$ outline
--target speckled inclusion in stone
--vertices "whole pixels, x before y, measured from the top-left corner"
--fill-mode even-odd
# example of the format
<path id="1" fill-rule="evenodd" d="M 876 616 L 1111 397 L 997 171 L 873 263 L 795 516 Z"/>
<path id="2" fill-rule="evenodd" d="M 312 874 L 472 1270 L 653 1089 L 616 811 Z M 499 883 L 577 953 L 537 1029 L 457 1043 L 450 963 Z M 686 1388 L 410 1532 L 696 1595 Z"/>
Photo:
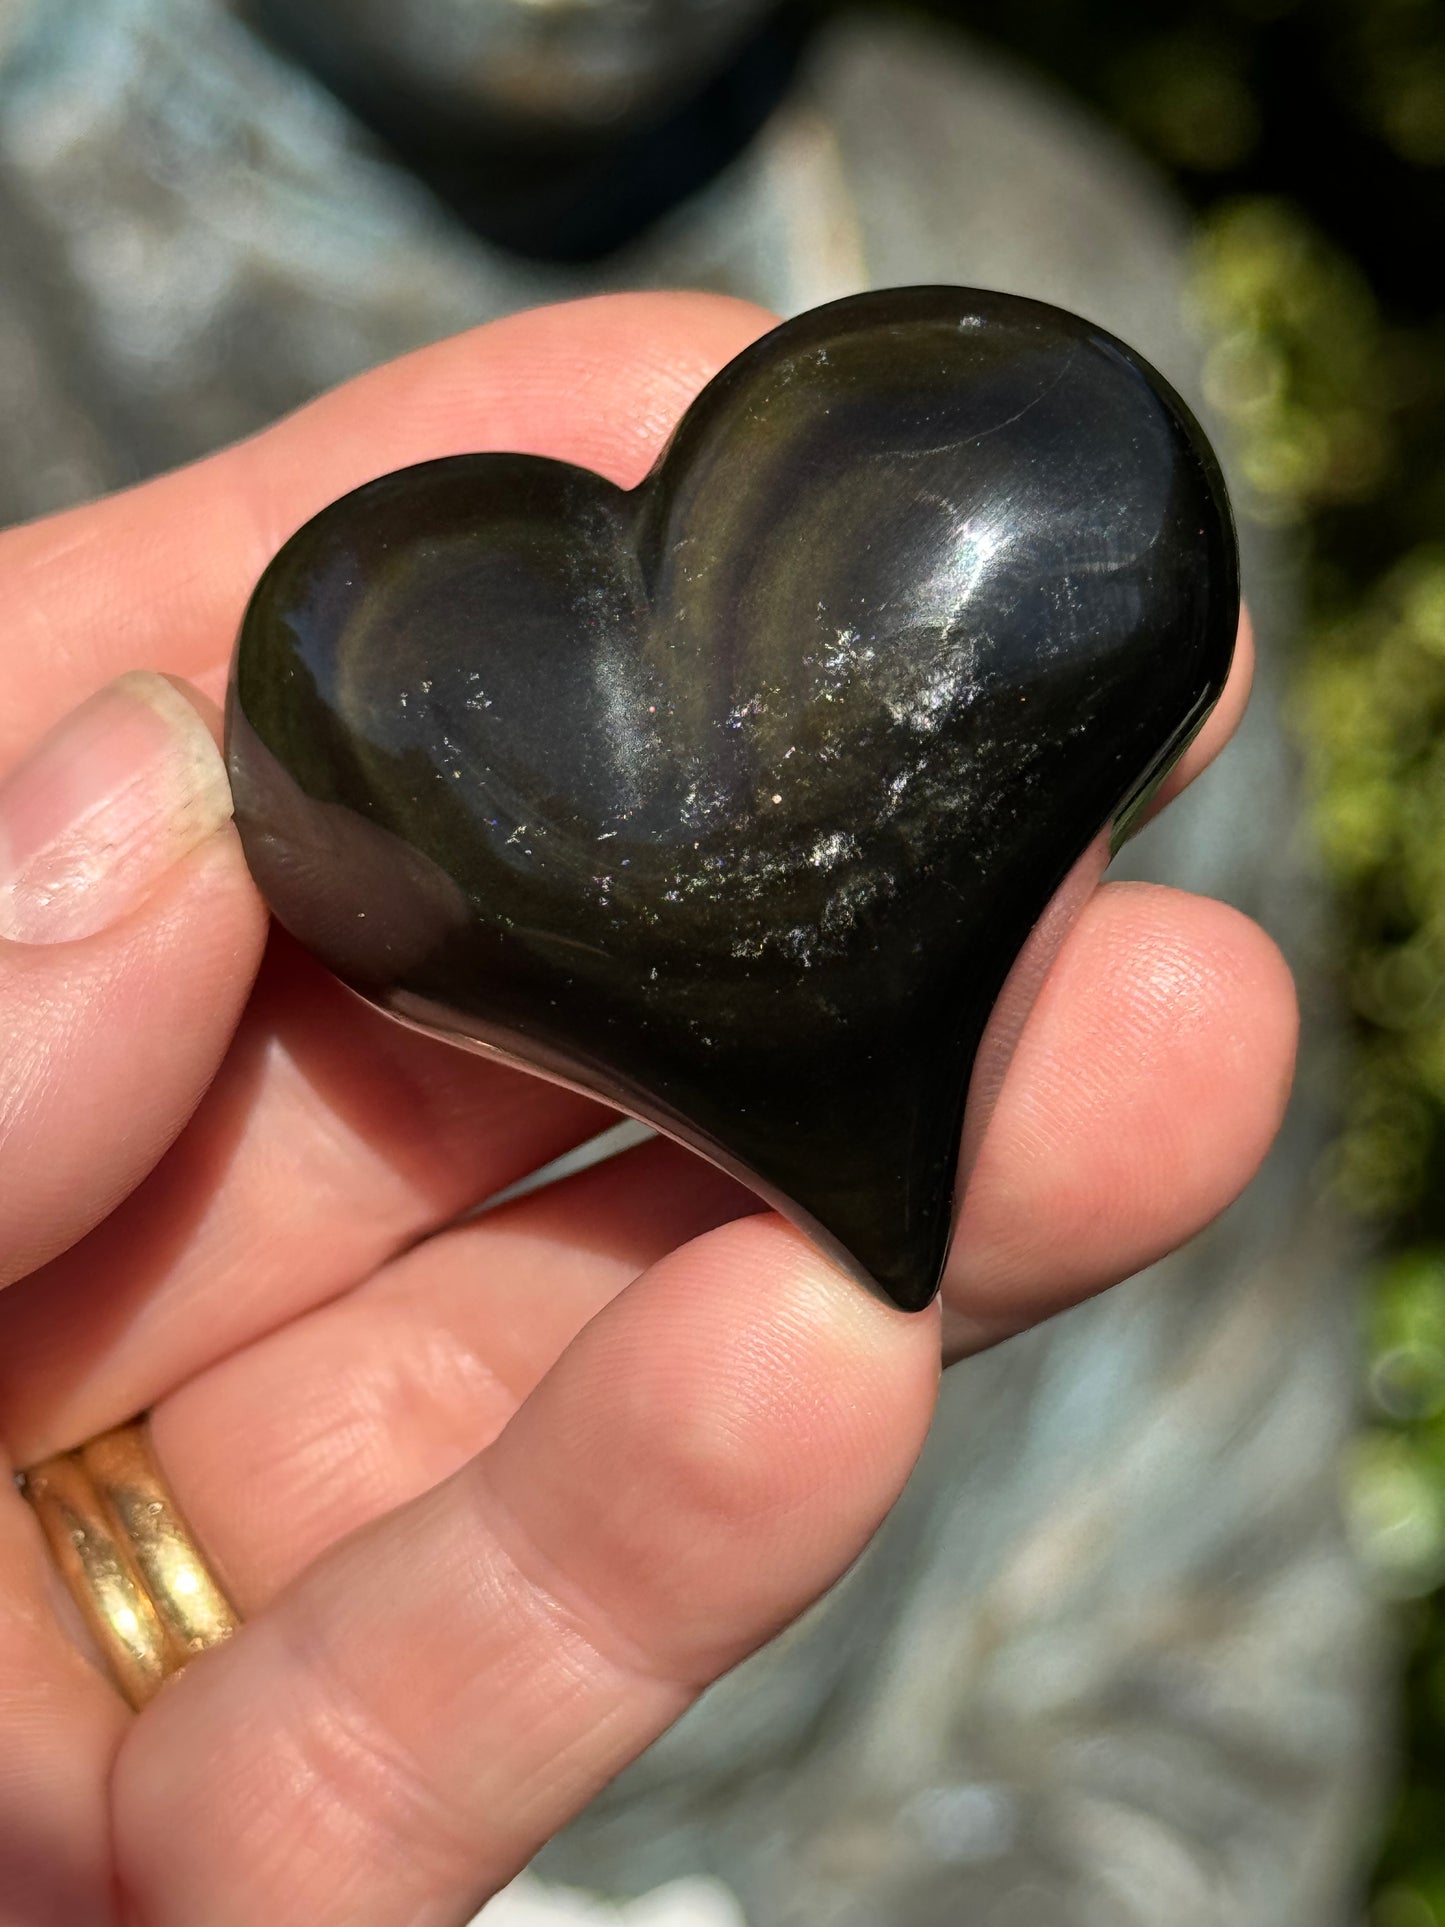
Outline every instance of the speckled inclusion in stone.
<path id="1" fill-rule="evenodd" d="M 1238 613 L 1235 541 L 1218 468 L 1199 430 L 1167 384 L 1118 341 L 1072 315 L 1013 297 L 938 287 L 861 295 L 789 321 L 734 360 L 697 398 L 652 474 L 630 493 L 569 465 L 518 455 L 461 456 L 388 475 L 332 505 L 291 539 L 259 582 L 242 629 L 230 704 L 229 750 L 239 824 L 253 871 L 279 919 L 342 977 L 386 1009 L 604 1095 L 731 1169 L 901 1306 L 922 1307 L 938 1287 L 955 1210 L 964 1108 L 980 1036 L 1013 960 L 1065 876 L 1175 757 L 1223 686 Z"/>

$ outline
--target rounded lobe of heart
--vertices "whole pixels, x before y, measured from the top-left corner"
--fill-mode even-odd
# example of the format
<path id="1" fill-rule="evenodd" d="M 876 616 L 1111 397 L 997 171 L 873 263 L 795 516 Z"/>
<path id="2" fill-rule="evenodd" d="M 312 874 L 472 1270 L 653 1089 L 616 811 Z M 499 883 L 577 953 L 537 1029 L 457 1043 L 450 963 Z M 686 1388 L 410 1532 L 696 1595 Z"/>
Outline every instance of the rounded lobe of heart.
<path id="1" fill-rule="evenodd" d="M 1181 400 L 1138 356 L 1084 320 L 1018 298 L 945 287 L 863 295 L 785 322 L 726 367 L 696 399 L 649 478 L 630 493 L 571 465 L 521 455 L 462 456 L 394 473 L 334 503 L 290 540 L 259 584 L 244 622 L 232 686 L 229 751 L 247 857 L 276 914 L 333 969 L 381 1004 L 604 1096 L 703 1152 L 774 1202 L 856 1274 L 910 1308 L 934 1295 L 956 1213 L 960 1138 L 979 1041 L 1016 956 L 1078 859 L 1156 783 L 1224 687 L 1239 610 L 1234 530 L 1217 463 Z"/>

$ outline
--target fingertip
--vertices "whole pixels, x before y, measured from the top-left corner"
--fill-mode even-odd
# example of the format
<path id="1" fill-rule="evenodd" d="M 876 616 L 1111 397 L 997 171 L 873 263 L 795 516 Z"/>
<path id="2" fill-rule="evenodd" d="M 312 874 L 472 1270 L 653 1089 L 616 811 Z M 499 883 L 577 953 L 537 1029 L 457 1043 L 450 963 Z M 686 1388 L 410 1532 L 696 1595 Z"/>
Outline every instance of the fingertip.
<path id="1" fill-rule="evenodd" d="M 1225 904 L 1148 884 L 1109 884 L 1096 893 L 1063 948 L 1020 1038 L 972 1175 L 946 1279 L 949 1355 L 1010 1334 L 1140 1269 L 1196 1234 L 1236 1197 L 1259 1168 L 1283 1116 L 1292 1077 L 1298 1020 L 1293 978 L 1279 948 L 1256 924 Z"/>
<path id="2" fill-rule="evenodd" d="M 225 678 L 224 668 L 214 668 L 190 679 L 168 672 L 158 672 L 161 680 L 181 696 L 199 718 L 209 736 L 218 749 L 223 750 Z"/>

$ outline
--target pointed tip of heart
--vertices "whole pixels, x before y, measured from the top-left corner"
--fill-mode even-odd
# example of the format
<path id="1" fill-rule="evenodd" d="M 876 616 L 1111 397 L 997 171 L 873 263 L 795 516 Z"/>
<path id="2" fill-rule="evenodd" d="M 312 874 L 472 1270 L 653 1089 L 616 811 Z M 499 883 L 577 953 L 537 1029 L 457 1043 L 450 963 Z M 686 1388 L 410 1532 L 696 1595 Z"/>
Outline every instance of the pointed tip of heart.
<path id="1" fill-rule="evenodd" d="M 936 1254 L 930 1241 L 927 1247 L 916 1249 L 901 1248 L 896 1242 L 879 1245 L 869 1264 L 856 1254 L 846 1254 L 846 1268 L 860 1283 L 890 1304 L 905 1312 L 914 1313 L 926 1310 L 937 1296 L 942 1279 L 943 1259 Z"/>
<path id="2" fill-rule="evenodd" d="M 926 1309 L 937 1295 L 948 1255 L 958 1196 L 958 1130 L 950 1120 L 962 1111 L 962 1099 L 907 1114 L 902 1091 L 892 1079 L 866 1085 L 860 1078 L 853 1103 L 827 1105 L 791 1146 L 753 1147 L 752 1162 L 740 1161 L 738 1144 L 728 1148 L 692 1137 L 691 1143 L 758 1192 L 842 1270 L 882 1300 L 908 1313 Z M 920 1134 L 929 1141 L 911 1158 L 906 1147 Z M 964 1075 L 969 1065 L 955 1063 L 956 1072 Z"/>

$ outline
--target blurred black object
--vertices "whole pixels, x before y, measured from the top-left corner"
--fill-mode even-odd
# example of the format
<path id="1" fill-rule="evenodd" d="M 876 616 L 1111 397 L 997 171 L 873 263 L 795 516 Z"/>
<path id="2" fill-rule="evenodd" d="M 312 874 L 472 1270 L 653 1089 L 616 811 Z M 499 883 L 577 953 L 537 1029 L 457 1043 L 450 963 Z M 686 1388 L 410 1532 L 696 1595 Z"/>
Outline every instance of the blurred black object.
<path id="1" fill-rule="evenodd" d="M 782 99 L 796 71 L 808 23 L 797 5 L 765 10 L 754 0 L 709 6 L 653 6 L 620 43 L 632 58 L 620 64 L 616 40 L 587 53 L 600 36 L 583 0 L 570 21 L 543 9 L 488 9 L 474 59 L 445 67 L 407 56 L 406 14 L 423 12 L 378 0 L 368 5 L 339 0 L 251 0 L 246 11 L 274 45 L 309 68 L 390 150 L 482 239 L 543 261 L 585 263 L 599 260 L 637 238 L 649 225 L 704 187 L 741 154 Z M 506 22 L 504 45 L 486 46 L 487 20 Z M 511 87 L 498 76 L 511 58 Z"/>

